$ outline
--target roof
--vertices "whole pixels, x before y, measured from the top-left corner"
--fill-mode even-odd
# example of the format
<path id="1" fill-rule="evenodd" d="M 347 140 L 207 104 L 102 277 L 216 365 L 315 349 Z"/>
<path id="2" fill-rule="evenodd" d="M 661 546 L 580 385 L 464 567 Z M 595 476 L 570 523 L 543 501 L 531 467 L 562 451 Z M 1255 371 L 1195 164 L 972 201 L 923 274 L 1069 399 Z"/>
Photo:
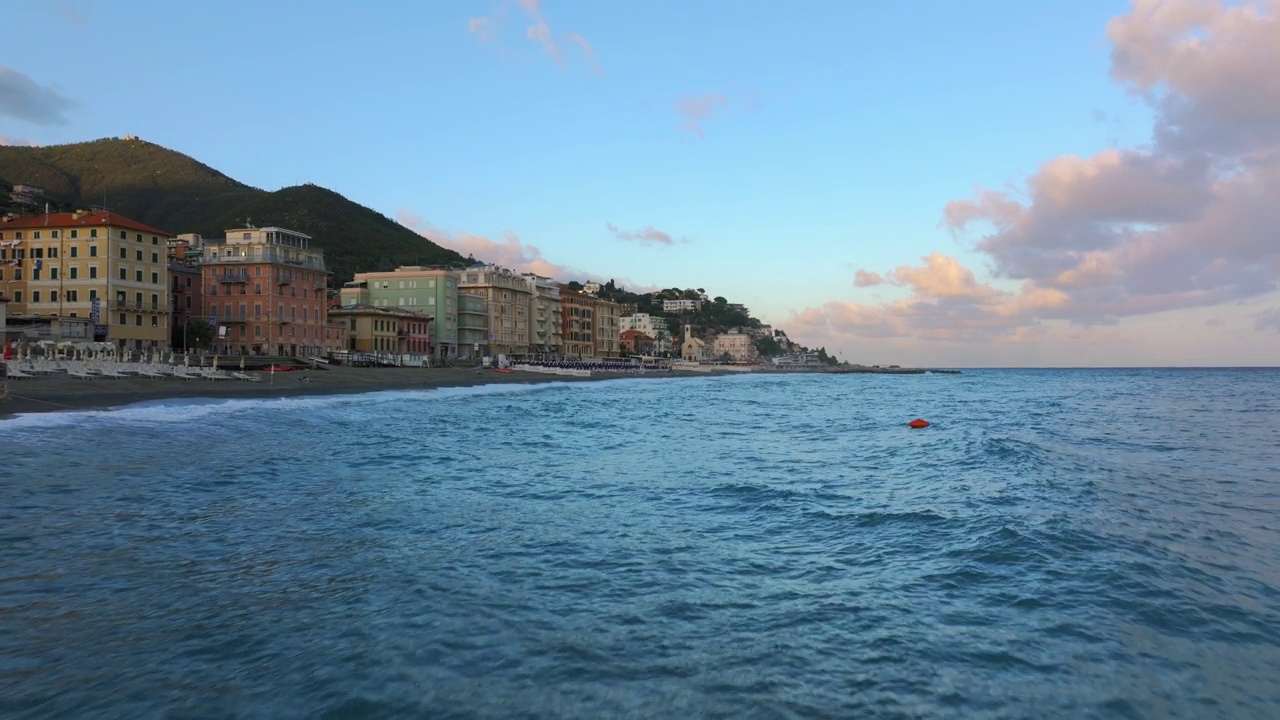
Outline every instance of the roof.
<path id="1" fill-rule="evenodd" d="M 117 213 L 102 211 L 82 214 L 78 217 L 73 213 L 58 213 L 22 216 L 14 218 L 0 218 L 0 231 L 8 229 L 37 229 L 48 228 L 55 229 L 76 227 L 105 226 L 123 228 L 172 238 L 173 234 L 144 224 Z"/>

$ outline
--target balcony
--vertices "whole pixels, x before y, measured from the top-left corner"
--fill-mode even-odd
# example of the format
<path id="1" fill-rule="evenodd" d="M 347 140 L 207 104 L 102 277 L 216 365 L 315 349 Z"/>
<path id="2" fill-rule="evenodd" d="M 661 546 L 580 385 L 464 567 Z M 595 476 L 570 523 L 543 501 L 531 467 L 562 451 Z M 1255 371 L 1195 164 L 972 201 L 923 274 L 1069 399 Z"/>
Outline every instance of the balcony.
<path id="1" fill-rule="evenodd" d="M 113 310 L 143 311 L 154 312 L 169 312 L 169 307 L 168 303 L 161 302 L 155 303 L 131 301 L 124 301 L 116 300 L 106 304 L 107 308 Z"/>
<path id="2" fill-rule="evenodd" d="M 242 271 L 234 273 L 213 274 L 212 279 L 217 282 L 228 283 L 246 283 L 250 280 L 247 272 Z"/>
<path id="3" fill-rule="evenodd" d="M 215 318 L 218 324 L 242 324 L 247 323 L 248 319 L 246 315 L 242 315 L 238 316 L 233 316 L 224 318 L 220 317 Z"/>
<path id="4" fill-rule="evenodd" d="M 287 285 L 291 285 L 293 282 L 293 276 L 281 275 L 277 280 L 277 284 L 282 286 Z"/>

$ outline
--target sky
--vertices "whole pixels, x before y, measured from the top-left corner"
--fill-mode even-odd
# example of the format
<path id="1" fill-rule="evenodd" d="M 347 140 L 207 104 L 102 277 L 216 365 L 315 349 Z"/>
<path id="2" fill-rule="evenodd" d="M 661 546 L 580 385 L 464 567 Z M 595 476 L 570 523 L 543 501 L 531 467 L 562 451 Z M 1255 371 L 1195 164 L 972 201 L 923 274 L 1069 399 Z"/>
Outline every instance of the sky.
<path id="1" fill-rule="evenodd" d="M 0 60 L 0 143 L 45 145 L 131 135 L 183 152 L 247 184 L 270 190 L 309 181 L 332 189 L 466 255 L 563 279 L 614 279 L 633 290 L 691 286 L 740 303 L 796 340 L 853 362 L 947 367 L 1280 365 L 1280 1 L 1121 0 L 930 2 L 736 2 L 521 0 L 433 3 L 380 1 L 363 8 L 292 0 L 177 3 L 143 0 L 50 0 L 7 8 L 6 24 L 32 31 L 8 34 Z"/>

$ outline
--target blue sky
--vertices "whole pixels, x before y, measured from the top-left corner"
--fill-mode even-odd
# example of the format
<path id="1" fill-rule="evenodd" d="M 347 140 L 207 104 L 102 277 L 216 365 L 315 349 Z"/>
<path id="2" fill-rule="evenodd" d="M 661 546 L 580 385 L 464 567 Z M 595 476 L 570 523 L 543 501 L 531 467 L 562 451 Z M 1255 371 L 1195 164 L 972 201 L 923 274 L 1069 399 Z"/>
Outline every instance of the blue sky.
<path id="1" fill-rule="evenodd" d="M 1153 108 L 1112 79 L 1107 22 L 1130 11 L 1128 2 L 847 3 L 528 2 L 372 3 L 360 12 L 292 1 L 193 3 L 62 0 L 7 8 L 7 24 L 51 30 L 10 34 L 1 63 L 76 104 L 60 122 L 31 122 L 0 112 L 0 135 L 12 142 L 58 143 L 129 134 L 179 150 L 251 185 L 271 189 L 304 182 L 321 184 L 388 215 L 430 227 L 445 242 L 493 243 L 497 261 L 512 257 L 512 234 L 552 264 L 652 286 L 695 286 L 748 304 L 759 317 L 786 327 L 794 315 L 833 301 L 870 305 L 909 299 L 918 288 L 898 282 L 855 288 L 856 269 L 885 273 L 936 252 L 951 257 L 1002 292 L 1016 292 L 1023 279 L 1004 277 L 995 259 L 943 225 L 947 202 L 974 197 L 975 188 L 1017 188 L 1052 158 L 1151 144 Z M 980 337 L 923 340 L 906 329 L 883 340 L 899 357 L 1001 365 Z M 872 341 L 858 330 L 808 316 L 804 332 L 838 347 Z M 668 244 L 620 240 L 610 225 L 625 233 L 653 229 L 678 240 Z M 552 46 L 535 41 L 543 23 Z"/>

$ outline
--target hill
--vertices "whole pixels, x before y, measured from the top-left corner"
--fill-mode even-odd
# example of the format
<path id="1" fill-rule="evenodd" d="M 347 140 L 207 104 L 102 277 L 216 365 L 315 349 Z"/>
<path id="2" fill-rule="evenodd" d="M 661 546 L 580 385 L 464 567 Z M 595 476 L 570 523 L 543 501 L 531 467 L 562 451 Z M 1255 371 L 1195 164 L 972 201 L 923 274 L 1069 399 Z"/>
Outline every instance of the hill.
<path id="1" fill-rule="evenodd" d="M 298 230 L 312 236 L 316 247 L 322 248 L 337 284 L 350 279 L 355 271 L 389 270 L 400 264 L 444 264 L 465 261 L 458 253 L 438 246 L 391 219 L 327 189 L 309 184 L 270 192 L 244 184 L 183 154 L 140 139 L 104 139 L 90 142 L 44 147 L 0 146 L 0 185 L 29 184 L 45 189 L 45 200 L 60 211 L 99 205 L 172 233 L 196 232 L 207 237 L 223 237 L 226 230 L 244 225 L 248 217 L 258 227 L 274 225 Z"/>

